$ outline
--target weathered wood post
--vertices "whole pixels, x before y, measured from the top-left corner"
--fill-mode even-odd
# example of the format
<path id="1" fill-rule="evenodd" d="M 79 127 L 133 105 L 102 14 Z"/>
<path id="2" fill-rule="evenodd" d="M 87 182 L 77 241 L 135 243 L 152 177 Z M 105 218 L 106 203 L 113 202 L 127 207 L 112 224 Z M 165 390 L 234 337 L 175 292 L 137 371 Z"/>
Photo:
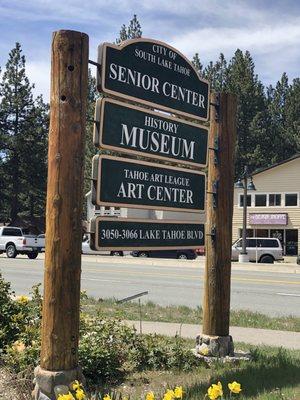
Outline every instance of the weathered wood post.
<path id="1" fill-rule="evenodd" d="M 51 76 L 50 122 L 48 161 L 47 205 L 46 210 L 46 245 L 45 258 L 41 356 L 40 366 L 35 369 L 36 382 L 35 399 L 55 399 L 53 388 L 59 384 L 68 384 L 73 380 L 82 378 L 78 362 L 79 315 L 81 262 L 83 177 L 88 65 L 88 38 L 86 34 L 74 31 L 63 30 L 53 33 Z"/>
<path id="2" fill-rule="evenodd" d="M 211 94 L 210 124 L 208 184 L 207 207 L 206 239 L 205 243 L 206 253 L 205 279 L 203 309 L 203 333 L 197 339 L 197 347 L 199 351 L 214 356 L 232 355 L 234 351 L 232 339 L 229 335 L 230 300 L 231 260 L 232 229 L 234 171 L 234 156 L 236 132 L 236 99 L 234 95 L 222 93 L 220 94 Z"/>

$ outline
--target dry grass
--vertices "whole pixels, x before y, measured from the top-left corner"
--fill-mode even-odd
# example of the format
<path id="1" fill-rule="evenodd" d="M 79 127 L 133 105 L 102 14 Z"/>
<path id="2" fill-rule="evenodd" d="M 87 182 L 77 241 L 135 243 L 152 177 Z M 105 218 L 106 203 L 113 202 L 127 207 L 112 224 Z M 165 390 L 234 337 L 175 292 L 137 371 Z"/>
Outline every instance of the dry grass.
<path id="1" fill-rule="evenodd" d="M 281 317 L 270 317 L 260 313 L 246 310 L 231 310 L 230 317 L 230 325 L 235 326 L 268 329 L 300 332 L 300 318 L 291 316 Z M 152 302 L 142 303 L 142 319 L 146 321 L 167 322 L 171 322 L 191 324 L 202 324 L 202 310 L 200 307 L 196 308 L 190 308 L 186 306 L 172 306 L 163 307 Z M 93 315 L 99 311 L 103 317 L 118 317 L 122 319 L 133 320 L 139 320 L 140 316 L 140 312 L 138 303 L 133 301 L 121 304 L 117 304 L 114 299 L 97 300 L 89 297 L 84 297 L 81 303 L 84 311 Z"/>

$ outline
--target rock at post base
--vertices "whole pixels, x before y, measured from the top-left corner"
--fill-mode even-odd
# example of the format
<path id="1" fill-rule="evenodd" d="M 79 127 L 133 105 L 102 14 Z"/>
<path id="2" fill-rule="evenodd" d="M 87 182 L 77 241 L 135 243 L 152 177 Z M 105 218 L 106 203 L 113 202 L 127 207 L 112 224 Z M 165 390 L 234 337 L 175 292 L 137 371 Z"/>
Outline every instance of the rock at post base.
<path id="1" fill-rule="evenodd" d="M 211 336 L 203 334 L 199 334 L 196 339 L 196 349 L 197 353 L 207 356 L 217 357 L 234 356 L 234 346 L 232 338 L 230 335 L 226 336 Z"/>
<path id="2" fill-rule="evenodd" d="M 33 400 L 55 400 L 54 387 L 58 385 L 64 385 L 69 386 L 70 383 L 76 380 L 83 384 L 86 383 L 80 366 L 72 370 L 56 371 L 50 371 L 43 369 L 39 366 L 37 366 L 34 371 L 35 381 L 35 388 L 33 392 Z"/>
<path id="3" fill-rule="evenodd" d="M 192 351 L 198 358 L 202 359 L 209 364 L 215 362 L 215 361 L 230 362 L 248 361 L 251 360 L 251 354 L 244 352 L 234 352 L 234 346 L 232 336 L 211 336 L 203 334 L 199 334 L 196 339 L 196 348 Z"/>

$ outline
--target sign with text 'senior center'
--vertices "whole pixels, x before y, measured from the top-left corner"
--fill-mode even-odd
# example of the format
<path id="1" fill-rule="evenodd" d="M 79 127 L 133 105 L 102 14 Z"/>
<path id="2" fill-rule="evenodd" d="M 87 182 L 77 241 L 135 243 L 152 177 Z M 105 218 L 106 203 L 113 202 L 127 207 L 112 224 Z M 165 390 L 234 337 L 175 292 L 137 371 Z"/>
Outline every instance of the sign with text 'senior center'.
<path id="1" fill-rule="evenodd" d="M 207 162 L 207 150 L 208 128 L 204 127 L 175 118 L 168 117 L 164 114 L 150 111 L 136 106 L 125 104 L 115 100 L 105 98 L 97 100 L 95 114 L 95 120 L 99 122 L 95 124 L 94 133 L 94 144 L 102 148 L 133 154 L 146 156 L 167 161 L 177 161 L 181 163 L 201 167 L 206 166 Z"/>
<path id="2" fill-rule="evenodd" d="M 128 219 L 101 217 L 96 217 L 91 222 L 91 247 L 95 250 L 144 250 L 159 249 L 163 250 L 172 249 L 195 249 L 204 244 L 204 224 L 194 223 L 187 221 L 175 221 Z"/>
<path id="3" fill-rule="evenodd" d="M 201 79 L 190 61 L 174 48 L 162 42 L 141 38 L 127 41 L 119 45 L 105 43 L 98 49 L 98 62 L 101 66 L 101 72 L 97 79 L 97 88 L 104 93 L 120 97 L 137 102 L 156 108 L 175 113 L 191 118 L 201 120 L 208 120 L 209 106 L 209 85 L 207 81 Z"/>
<path id="4" fill-rule="evenodd" d="M 92 200 L 94 204 L 107 206 L 117 206 L 122 207 L 177 211 L 204 211 L 205 199 L 206 178 L 204 173 L 180 168 L 167 166 L 141 161 L 134 161 L 129 159 L 102 155 L 93 157 L 93 177 L 97 178 L 93 187 L 92 196 Z"/>

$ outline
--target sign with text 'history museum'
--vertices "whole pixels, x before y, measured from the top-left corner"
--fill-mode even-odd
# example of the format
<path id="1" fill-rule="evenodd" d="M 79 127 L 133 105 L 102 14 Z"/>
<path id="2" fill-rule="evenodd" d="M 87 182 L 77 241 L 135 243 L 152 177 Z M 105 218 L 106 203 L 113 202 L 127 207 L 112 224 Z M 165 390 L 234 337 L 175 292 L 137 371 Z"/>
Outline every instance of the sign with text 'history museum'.
<path id="1" fill-rule="evenodd" d="M 209 83 L 201 78 L 190 61 L 178 51 L 165 43 L 148 39 L 140 38 L 127 41 L 117 45 L 106 43 L 98 47 L 98 63 L 102 66 L 97 75 L 97 87 L 102 93 L 141 103 L 148 106 L 195 119 L 207 121 L 209 112 Z"/>
<path id="2" fill-rule="evenodd" d="M 160 113 L 123 103 L 112 99 L 105 98 L 97 100 L 95 114 L 94 139 L 94 144 L 100 148 L 132 154 L 145 156 L 166 161 L 177 161 L 183 164 L 199 167 L 204 167 L 207 163 L 207 154 L 208 128 L 181 120 L 177 118 L 169 117 L 164 113 Z"/>
<path id="3" fill-rule="evenodd" d="M 93 157 L 93 165 L 92 172 L 94 184 L 92 191 L 92 203 L 98 205 L 161 210 L 195 212 L 200 211 L 204 211 L 205 203 L 206 178 L 205 174 L 201 172 L 163 165 L 142 161 L 110 156 L 98 155 Z"/>
<path id="4" fill-rule="evenodd" d="M 158 250 L 177 249 L 194 249 L 204 245 L 204 224 L 182 221 L 174 221 L 170 220 L 166 221 L 160 220 L 125 219 L 106 217 L 97 217 L 91 220 L 91 248 L 95 250 L 149 250 L 154 249 Z"/>

